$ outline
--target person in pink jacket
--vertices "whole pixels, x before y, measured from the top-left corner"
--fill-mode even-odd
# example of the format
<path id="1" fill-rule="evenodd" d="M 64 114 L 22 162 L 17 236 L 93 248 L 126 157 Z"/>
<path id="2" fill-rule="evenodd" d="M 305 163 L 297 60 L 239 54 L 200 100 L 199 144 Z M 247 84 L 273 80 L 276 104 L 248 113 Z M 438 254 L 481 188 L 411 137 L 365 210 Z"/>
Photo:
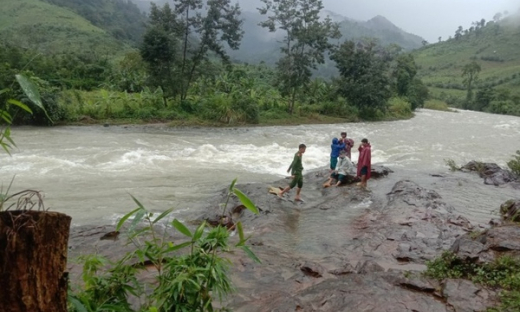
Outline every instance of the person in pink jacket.
<path id="1" fill-rule="evenodd" d="M 361 178 L 361 182 L 359 185 L 363 188 L 367 188 L 367 181 L 371 175 L 371 146 L 367 139 L 363 138 L 358 149 L 359 155 L 357 166 L 357 176 Z"/>

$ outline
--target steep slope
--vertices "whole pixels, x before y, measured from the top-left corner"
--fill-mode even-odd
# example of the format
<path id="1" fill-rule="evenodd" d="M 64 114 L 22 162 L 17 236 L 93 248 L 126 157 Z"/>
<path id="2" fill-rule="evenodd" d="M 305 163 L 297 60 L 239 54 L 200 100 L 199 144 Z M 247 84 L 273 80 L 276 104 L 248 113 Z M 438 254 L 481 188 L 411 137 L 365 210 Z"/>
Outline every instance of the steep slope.
<path id="1" fill-rule="evenodd" d="M 476 87 L 494 87 L 507 89 L 514 93 L 519 93 L 520 81 L 520 22 L 520 16 L 516 15 L 503 20 L 499 23 L 489 22 L 486 26 L 463 35 L 458 40 L 453 39 L 424 47 L 414 52 L 416 62 L 420 67 L 419 74 L 422 79 L 430 88 L 430 92 L 436 97 L 447 96 L 464 97 L 465 93 L 462 81 L 462 67 L 474 60 L 482 67 Z"/>
<path id="2" fill-rule="evenodd" d="M 140 10 L 138 6 L 132 2 L 127 0 L 42 0 L 44 1 L 70 10 L 81 16 L 89 21 L 94 25 L 106 31 L 117 39 L 130 41 L 136 44 L 140 42 L 145 30 L 145 24 L 147 20 L 146 14 Z"/>
<path id="3" fill-rule="evenodd" d="M 123 51 L 129 47 L 121 41 L 115 39 L 105 31 L 93 25 L 88 21 L 69 10 L 38 0 L 2 0 L 0 15 L 0 35 L 3 43 L 35 50 L 45 54 L 60 53 L 97 53 L 109 55 Z"/>

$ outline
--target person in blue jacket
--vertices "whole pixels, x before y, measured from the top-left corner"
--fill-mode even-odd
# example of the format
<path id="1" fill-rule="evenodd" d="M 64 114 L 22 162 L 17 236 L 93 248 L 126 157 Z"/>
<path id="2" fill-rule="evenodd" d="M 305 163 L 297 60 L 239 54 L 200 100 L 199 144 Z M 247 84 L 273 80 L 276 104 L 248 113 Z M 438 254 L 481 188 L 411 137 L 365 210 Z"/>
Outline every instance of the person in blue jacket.
<path id="1" fill-rule="evenodd" d="M 345 149 L 345 143 L 340 143 L 338 139 L 339 138 L 333 138 L 331 146 L 330 164 L 330 168 L 331 172 L 335 170 L 337 164 L 340 151 Z"/>

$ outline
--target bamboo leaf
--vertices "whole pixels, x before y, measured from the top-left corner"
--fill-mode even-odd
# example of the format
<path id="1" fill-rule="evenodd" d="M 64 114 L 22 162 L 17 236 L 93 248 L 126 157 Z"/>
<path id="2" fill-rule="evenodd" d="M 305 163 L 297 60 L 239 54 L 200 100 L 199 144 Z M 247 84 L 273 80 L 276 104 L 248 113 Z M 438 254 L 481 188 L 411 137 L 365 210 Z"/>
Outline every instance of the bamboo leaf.
<path id="1" fill-rule="evenodd" d="M 193 237 L 192 233 L 190 231 L 186 226 L 176 219 L 174 219 L 172 223 L 173 226 L 180 232 L 185 235 L 189 237 Z"/>
<path id="2" fill-rule="evenodd" d="M 140 207 L 133 210 L 122 217 L 121 219 L 118 223 L 116 227 L 116 231 L 119 231 L 126 220 L 127 220 L 134 214 L 139 210 L 141 209 Z"/>
<path id="3" fill-rule="evenodd" d="M 243 193 L 239 190 L 235 188 L 233 190 L 234 194 L 238 197 L 242 204 L 249 210 L 255 214 L 258 214 L 259 212 L 257 208 L 251 200 Z"/>
<path id="4" fill-rule="evenodd" d="M 198 240 L 202 236 L 204 229 L 206 225 L 206 221 L 203 221 L 201 225 L 197 228 L 194 235 L 193 240 L 194 241 Z"/>
<path id="5" fill-rule="evenodd" d="M 135 215 L 134 219 L 133 219 L 129 229 L 130 232 L 134 232 L 133 231 L 137 225 L 142 220 L 146 213 L 146 210 L 143 208 L 139 208 L 139 209 Z"/>
<path id="6" fill-rule="evenodd" d="M 181 249 L 185 247 L 189 246 L 193 243 L 191 242 L 187 242 L 179 244 L 166 249 L 165 252 L 166 253 Z"/>
<path id="7" fill-rule="evenodd" d="M 242 248 L 247 255 L 254 261 L 258 263 L 261 263 L 260 259 L 254 254 L 248 246 L 242 246 L 239 248 Z"/>
<path id="8" fill-rule="evenodd" d="M 173 208 L 171 208 L 167 210 L 162 213 L 156 218 L 154 220 L 152 223 L 154 224 L 161 220 L 162 219 L 173 211 Z"/>
<path id="9" fill-rule="evenodd" d="M 239 235 L 240 242 L 243 242 L 244 241 L 244 237 L 243 228 L 241 221 L 239 221 L 239 223 L 238 221 L 236 225 L 237 227 L 237 231 Z"/>
<path id="10" fill-rule="evenodd" d="M 36 86 L 29 78 L 23 75 L 19 74 L 15 75 L 15 76 L 24 93 L 33 103 L 44 111 L 48 119 L 52 121 L 52 120 L 47 113 L 41 100 L 41 97 L 37 87 Z"/>
<path id="11" fill-rule="evenodd" d="M 3 120 L 7 122 L 6 123 L 10 125 L 12 122 L 12 118 L 10 114 L 8 112 L 0 110 L 0 115 Z"/>
<path id="12" fill-rule="evenodd" d="M 137 204 L 139 208 L 144 209 L 145 209 L 143 205 L 132 195 L 130 195 L 135 203 Z"/>
<path id="13" fill-rule="evenodd" d="M 235 184 L 236 184 L 237 178 L 235 178 L 232 182 L 229 188 L 229 191 L 232 192 L 233 192 Z"/>
<path id="14" fill-rule="evenodd" d="M 19 107 L 31 114 L 32 114 L 32 111 L 28 106 L 21 102 L 17 100 L 13 99 L 10 99 L 6 101 L 8 102 L 8 103 Z"/>
<path id="15" fill-rule="evenodd" d="M 79 301 L 76 297 L 68 295 L 68 300 L 72 305 L 77 312 L 88 312 L 84 305 Z"/>

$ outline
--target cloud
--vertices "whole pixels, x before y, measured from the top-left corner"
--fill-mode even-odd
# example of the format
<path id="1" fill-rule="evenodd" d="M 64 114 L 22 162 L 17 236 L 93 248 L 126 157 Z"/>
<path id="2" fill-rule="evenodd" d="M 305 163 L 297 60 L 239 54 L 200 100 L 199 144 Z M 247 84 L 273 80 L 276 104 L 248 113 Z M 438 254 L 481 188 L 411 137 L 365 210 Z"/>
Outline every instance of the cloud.
<path id="1" fill-rule="evenodd" d="M 511 13 L 517 12 L 520 7 L 518 0 L 322 0 L 324 5 L 325 9 L 358 20 L 367 20 L 377 15 L 382 15 L 403 30 L 421 36 L 431 42 L 436 42 L 440 36 L 445 39 L 454 34 L 456 29 L 461 25 L 465 29 L 471 27 L 471 23 L 482 19 L 491 20 L 495 13 L 507 11 Z M 237 0 L 244 10 L 254 10 L 262 4 L 259 0 Z"/>

